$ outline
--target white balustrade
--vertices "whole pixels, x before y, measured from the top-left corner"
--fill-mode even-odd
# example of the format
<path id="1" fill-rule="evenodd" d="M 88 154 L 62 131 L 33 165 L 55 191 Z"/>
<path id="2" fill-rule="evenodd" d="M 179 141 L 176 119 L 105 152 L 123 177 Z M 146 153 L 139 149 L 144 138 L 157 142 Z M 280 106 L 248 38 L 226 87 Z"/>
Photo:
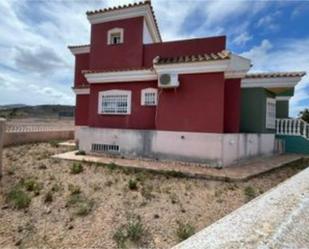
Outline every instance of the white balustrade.
<path id="1" fill-rule="evenodd" d="M 281 135 L 295 135 L 302 136 L 307 139 L 309 139 L 309 124 L 303 120 L 301 119 L 276 119 L 276 134 Z"/>

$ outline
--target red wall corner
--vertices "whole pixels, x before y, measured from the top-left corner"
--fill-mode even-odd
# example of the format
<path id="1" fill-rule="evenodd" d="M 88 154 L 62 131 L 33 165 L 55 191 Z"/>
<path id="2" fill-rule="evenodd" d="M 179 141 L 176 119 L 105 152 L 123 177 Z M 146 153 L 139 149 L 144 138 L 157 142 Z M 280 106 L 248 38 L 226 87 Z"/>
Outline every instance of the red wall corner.
<path id="1" fill-rule="evenodd" d="M 240 105 L 241 83 L 241 79 L 227 79 L 225 80 L 224 101 L 224 132 L 227 133 L 237 133 L 239 132 L 240 124 Z"/>
<path id="2" fill-rule="evenodd" d="M 75 125 L 78 126 L 87 126 L 88 124 L 89 106 L 89 94 L 85 95 L 76 95 L 76 99 L 75 118 Z"/>

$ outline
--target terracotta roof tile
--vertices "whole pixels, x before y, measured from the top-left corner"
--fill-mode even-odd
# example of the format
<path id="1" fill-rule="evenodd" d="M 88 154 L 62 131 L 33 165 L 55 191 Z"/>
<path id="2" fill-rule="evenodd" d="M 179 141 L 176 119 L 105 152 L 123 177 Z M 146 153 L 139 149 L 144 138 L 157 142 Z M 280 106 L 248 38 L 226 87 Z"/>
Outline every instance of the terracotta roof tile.
<path id="1" fill-rule="evenodd" d="M 215 53 L 201 54 L 194 55 L 190 55 L 174 57 L 159 57 L 159 56 L 154 59 L 153 62 L 156 65 L 170 64 L 181 63 L 198 62 L 207 61 L 222 60 L 229 59 L 231 54 L 229 51 L 225 50 L 223 50 L 223 51 Z"/>
<path id="2" fill-rule="evenodd" d="M 307 73 L 305 72 L 268 72 L 264 73 L 250 73 L 246 75 L 246 78 L 270 78 L 287 77 L 301 77 L 305 75 Z"/>
<path id="3" fill-rule="evenodd" d="M 131 4 L 116 6 L 118 7 L 110 7 L 96 10 L 92 11 L 87 11 L 86 14 L 89 15 L 93 15 L 101 13 L 104 13 L 112 11 L 124 9 L 131 8 L 139 6 L 149 5 L 151 10 L 152 14 L 156 27 L 156 28 L 161 40 L 161 36 L 160 34 L 158 25 L 153 8 L 150 0 L 144 0 L 146 1 L 136 2 Z"/>
<path id="4" fill-rule="evenodd" d="M 100 73 L 117 72 L 133 71 L 142 70 L 153 70 L 153 68 L 150 68 L 142 67 L 140 68 L 131 68 L 115 69 L 99 70 L 82 70 L 83 75 L 84 74 L 89 73 Z"/>

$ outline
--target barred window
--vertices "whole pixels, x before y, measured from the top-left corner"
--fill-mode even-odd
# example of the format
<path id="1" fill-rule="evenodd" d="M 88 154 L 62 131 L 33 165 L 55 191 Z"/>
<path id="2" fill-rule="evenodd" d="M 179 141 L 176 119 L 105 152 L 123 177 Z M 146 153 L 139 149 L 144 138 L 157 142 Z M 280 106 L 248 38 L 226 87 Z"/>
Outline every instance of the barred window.
<path id="1" fill-rule="evenodd" d="M 149 106 L 153 106 L 157 105 L 157 89 L 153 88 L 146 88 L 148 89 L 143 89 L 141 95 L 141 105 Z"/>
<path id="2" fill-rule="evenodd" d="M 126 114 L 130 114 L 131 102 L 131 93 L 130 91 L 118 90 L 110 90 L 108 91 L 104 91 L 99 93 L 99 113 L 102 114 L 113 114 L 117 115 Z"/>
<path id="3" fill-rule="evenodd" d="M 111 45 L 120 44 L 124 42 L 124 29 L 122 28 L 113 28 L 107 32 L 107 41 L 108 45 Z"/>
<path id="4" fill-rule="evenodd" d="M 271 129 L 275 129 L 276 111 L 276 100 L 272 98 L 267 98 L 266 103 L 266 128 Z"/>

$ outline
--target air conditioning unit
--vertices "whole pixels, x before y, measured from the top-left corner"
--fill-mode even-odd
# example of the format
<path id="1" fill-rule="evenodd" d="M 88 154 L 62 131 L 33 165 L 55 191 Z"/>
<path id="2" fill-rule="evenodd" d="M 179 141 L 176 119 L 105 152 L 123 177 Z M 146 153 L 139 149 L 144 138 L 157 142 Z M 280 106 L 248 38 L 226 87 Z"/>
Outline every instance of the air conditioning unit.
<path id="1" fill-rule="evenodd" d="M 165 73 L 167 74 L 160 74 L 158 80 L 158 84 L 160 88 L 174 88 L 179 86 L 178 74 L 169 74 Z"/>

